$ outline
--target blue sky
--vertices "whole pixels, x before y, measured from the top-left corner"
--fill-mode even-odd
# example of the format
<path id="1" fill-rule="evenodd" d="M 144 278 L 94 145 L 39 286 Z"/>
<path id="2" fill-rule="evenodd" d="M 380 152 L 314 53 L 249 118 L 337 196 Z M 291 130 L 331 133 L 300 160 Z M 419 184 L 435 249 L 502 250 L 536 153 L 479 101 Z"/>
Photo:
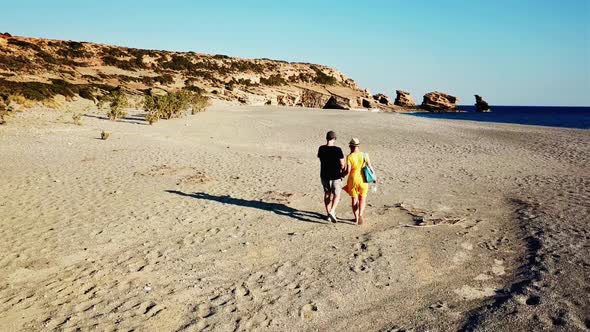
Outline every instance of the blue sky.
<path id="1" fill-rule="evenodd" d="M 303 0 L 293 1 L 245 0 L 205 1 L 55 0 L 51 1 L 39 0 L 0 0 L 3 16 L 0 22 L 0 30 L 17 35 L 98 42 L 136 47 L 222 54 L 252 58 L 261 57 L 318 63 L 335 67 L 375 93 L 382 92 L 394 96 L 396 88 L 410 91 L 419 103 L 424 93 L 435 90 L 448 92 L 459 97 L 461 104 L 472 104 L 475 92 L 496 105 L 590 105 L 590 0 L 532 0 L 364 1 Z"/>

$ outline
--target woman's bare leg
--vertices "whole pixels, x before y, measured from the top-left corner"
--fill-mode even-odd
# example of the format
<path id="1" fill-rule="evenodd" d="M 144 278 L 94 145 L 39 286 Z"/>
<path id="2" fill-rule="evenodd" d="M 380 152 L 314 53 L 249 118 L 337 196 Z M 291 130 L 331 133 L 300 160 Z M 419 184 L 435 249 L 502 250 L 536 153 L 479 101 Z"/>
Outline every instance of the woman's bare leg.
<path id="1" fill-rule="evenodd" d="M 358 197 L 351 197 L 352 201 L 352 206 L 353 214 L 355 219 L 355 223 L 357 223 L 358 225 L 359 219 L 359 204 Z"/>
<path id="2" fill-rule="evenodd" d="M 359 218 L 358 217 L 359 224 L 364 224 L 364 213 L 366 206 L 367 197 L 365 196 L 359 196 L 358 201 L 359 208 L 358 206 L 359 214 L 358 212 Z"/>

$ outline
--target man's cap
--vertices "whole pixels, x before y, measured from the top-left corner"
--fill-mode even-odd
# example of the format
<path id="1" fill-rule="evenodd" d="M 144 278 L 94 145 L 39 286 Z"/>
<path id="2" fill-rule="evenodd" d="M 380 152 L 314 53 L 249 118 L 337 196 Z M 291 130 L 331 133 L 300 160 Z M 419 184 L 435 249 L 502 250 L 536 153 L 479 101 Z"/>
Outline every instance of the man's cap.
<path id="1" fill-rule="evenodd" d="M 352 138 L 350 142 L 349 143 L 350 146 L 356 146 L 360 145 L 360 140 L 357 138 Z"/>
<path id="2" fill-rule="evenodd" d="M 336 139 L 337 137 L 336 138 L 336 133 L 333 131 L 328 131 L 326 135 L 326 139 L 329 140 Z"/>

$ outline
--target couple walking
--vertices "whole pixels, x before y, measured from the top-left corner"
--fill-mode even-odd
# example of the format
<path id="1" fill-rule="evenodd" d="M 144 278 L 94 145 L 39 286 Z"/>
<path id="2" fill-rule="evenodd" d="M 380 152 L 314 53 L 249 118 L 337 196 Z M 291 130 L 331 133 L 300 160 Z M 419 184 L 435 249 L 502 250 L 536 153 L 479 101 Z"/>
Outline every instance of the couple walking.
<path id="1" fill-rule="evenodd" d="M 335 145 L 337 137 L 335 131 L 329 131 L 326 135 L 327 144 L 319 147 L 317 155 L 321 163 L 321 171 L 320 176 L 324 191 L 324 201 L 328 219 L 333 222 L 337 222 L 336 213 L 336 208 L 340 199 L 340 194 L 342 189 L 348 193 L 351 197 L 352 203 L 352 208 L 356 224 L 360 225 L 364 222 L 363 218 L 369 189 L 367 184 L 371 182 L 376 183 L 369 158 L 367 154 L 360 151 L 360 142 L 358 138 L 352 138 L 349 143 L 350 153 L 345 159 L 342 151 L 339 147 Z M 348 175 L 346 186 L 342 187 L 343 178 Z"/>

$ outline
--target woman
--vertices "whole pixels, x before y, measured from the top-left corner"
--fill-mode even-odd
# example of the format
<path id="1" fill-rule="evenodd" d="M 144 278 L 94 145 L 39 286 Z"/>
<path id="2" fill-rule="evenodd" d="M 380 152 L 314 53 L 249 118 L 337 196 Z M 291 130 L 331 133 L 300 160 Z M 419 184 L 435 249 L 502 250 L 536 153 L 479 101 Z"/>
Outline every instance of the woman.
<path id="1" fill-rule="evenodd" d="M 369 190 L 368 183 L 366 183 L 362 173 L 362 169 L 365 164 L 372 168 L 368 154 L 361 152 L 359 147 L 360 143 L 359 138 L 352 138 L 349 144 L 351 152 L 347 157 L 346 162 L 347 163 L 346 170 L 348 174 L 347 184 L 343 189 L 351 196 L 353 213 L 355 218 L 355 223 L 361 226 L 364 222 L 363 217 L 366 205 L 367 195 Z"/>

